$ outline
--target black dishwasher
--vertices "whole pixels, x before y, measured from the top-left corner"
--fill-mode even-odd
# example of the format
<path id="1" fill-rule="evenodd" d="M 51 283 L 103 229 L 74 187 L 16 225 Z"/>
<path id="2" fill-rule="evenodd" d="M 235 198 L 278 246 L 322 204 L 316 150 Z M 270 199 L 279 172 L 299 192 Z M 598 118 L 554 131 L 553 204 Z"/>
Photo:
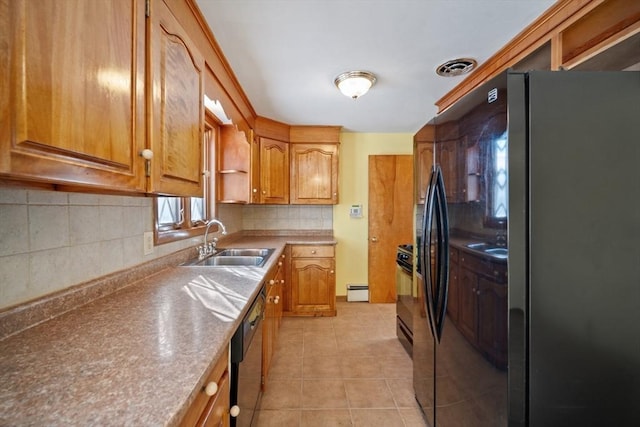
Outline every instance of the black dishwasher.
<path id="1" fill-rule="evenodd" d="M 231 427 L 246 427 L 251 425 L 261 392 L 262 375 L 262 321 L 264 316 L 265 300 L 265 291 L 263 287 L 240 325 L 231 340 L 231 407 L 237 405 L 240 410 L 237 416 L 231 418 Z"/>

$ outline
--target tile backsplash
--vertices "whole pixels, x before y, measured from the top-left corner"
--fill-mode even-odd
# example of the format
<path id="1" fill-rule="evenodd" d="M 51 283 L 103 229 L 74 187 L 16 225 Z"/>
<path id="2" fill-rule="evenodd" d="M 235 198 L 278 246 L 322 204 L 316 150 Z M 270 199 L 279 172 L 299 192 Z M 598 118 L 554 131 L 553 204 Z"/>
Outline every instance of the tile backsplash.
<path id="1" fill-rule="evenodd" d="M 155 247 L 152 255 L 143 255 L 143 232 L 153 230 L 153 198 L 88 194 L 6 188 L 0 188 L 0 309 L 33 299 L 68 287 L 89 280 L 195 245 L 199 239 L 189 239 Z"/>
<path id="2" fill-rule="evenodd" d="M 0 310 L 77 284 L 200 244 L 202 236 L 156 246 L 152 255 L 144 255 L 143 232 L 153 231 L 153 198 L 140 196 L 118 196 L 0 187 Z M 333 206 L 295 206 L 219 205 L 217 217 L 224 222 L 229 233 L 245 230 L 331 230 L 333 226 Z"/>

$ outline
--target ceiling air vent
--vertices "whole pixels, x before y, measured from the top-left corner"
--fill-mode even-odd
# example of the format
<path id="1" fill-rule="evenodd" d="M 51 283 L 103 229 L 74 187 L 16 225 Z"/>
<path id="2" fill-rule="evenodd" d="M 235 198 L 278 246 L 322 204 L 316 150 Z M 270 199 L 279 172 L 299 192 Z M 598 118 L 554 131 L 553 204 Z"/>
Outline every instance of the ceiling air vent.
<path id="1" fill-rule="evenodd" d="M 462 75 L 466 74 L 473 70 L 477 66 L 477 61 L 473 59 L 469 58 L 461 58 L 448 61 L 437 67 L 436 73 L 441 76 L 450 77 Z"/>

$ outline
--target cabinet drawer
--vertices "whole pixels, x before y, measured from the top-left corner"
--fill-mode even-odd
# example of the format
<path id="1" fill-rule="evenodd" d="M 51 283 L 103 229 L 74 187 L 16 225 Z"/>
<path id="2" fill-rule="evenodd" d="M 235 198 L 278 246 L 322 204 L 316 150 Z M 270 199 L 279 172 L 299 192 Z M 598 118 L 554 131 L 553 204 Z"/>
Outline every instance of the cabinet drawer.
<path id="1" fill-rule="evenodd" d="M 505 283 L 507 280 L 507 271 L 506 264 L 493 262 L 489 260 L 471 255 L 467 253 L 462 253 L 460 256 L 460 264 L 473 271 L 484 276 L 492 278 L 495 281 L 499 283 Z"/>
<path id="2" fill-rule="evenodd" d="M 198 420 L 202 417 L 203 413 L 209 402 L 218 399 L 220 393 L 229 393 L 225 390 L 225 383 L 228 379 L 228 374 L 227 370 L 228 366 L 228 352 L 225 352 L 216 363 L 212 371 L 199 389 L 198 394 L 185 415 L 180 425 L 183 426 L 192 426 L 197 424 Z M 205 391 L 206 385 L 213 381 L 218 385 L 218 392 L 212 396 L 208 396 Z M 228 391 L 228 385 L 227 383 L 226 388 Z"/>
<path id="3" fill-rule="evenodd" d="M 335 256 L 335 247 L 332 245 L 292 245 L 291 257 L 296 258 L 320 257 L 327 258 L 325 257 L 331 258 Z"/>

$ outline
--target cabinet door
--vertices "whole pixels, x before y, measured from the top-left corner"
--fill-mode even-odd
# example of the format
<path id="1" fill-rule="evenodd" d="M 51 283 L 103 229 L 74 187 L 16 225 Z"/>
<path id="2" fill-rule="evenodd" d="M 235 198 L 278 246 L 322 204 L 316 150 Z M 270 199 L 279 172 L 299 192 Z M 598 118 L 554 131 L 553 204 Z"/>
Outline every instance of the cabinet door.
<path id="1" fill-rule="evenodd" d="M 68 0 L 60 1 L 12 0 L 0 2 L 0 94 L 0 173 L 24 179 L 138 192 L 145 191 L 144 163 L 139 157 L 145 138 L 144 128 L 145 18 L 144 3 L 137 0 L 115 2 L 103 1 Z"/>
<path id="2" fill-rule="evenodd" d="M 477 274 L 461 266 L 459 269 L 460 274 L 459 287 L 459 303 L 458 326 L 460 330 L 467 338 L 471 343 L 475 345 L 477 341 L 477 301 L 478 279 Z"/>
<path id="3" fill-rule="evenodd" d="M 267 381 L 275 346 L 275 337 L 276 317 L 275 298 L 277 290 L 274 282 L 272 278 L 272 283 L 267 283 L 267 292 L 264 316 L 263 327 L 262 352 L 262 388 L 265 389 Z"/>
<path id="4" fill-rule="evenodd" d="M 425 202 L 427 190 L 429 184 L 430 176 L 434 158 L 433 147 L 433 143 L 418 143 L 416 147 L 416 194 L 418 204 L 424 204 Z"/>
<path id="5" fill-rule="evenodd" d="M 436 161 L 441 165 L 445 187 L 447 200 L 451 202 L 460 202 L 459 187 L 459 181 L 458 177 L 459 173 L 458 164 L 458 139 L 439 142 L 437 145 L 437 150 Z"/>
<path id="6" fill-rule="evenodd" d="M 460 293 L 459 284 L 459 266 L 457 262 L 450 261 L 449 282 L 449 286 L 447 302 L 447 309 L 448 315 L 450 319 L 454 324 L 458 324 L 459 316 L 459 291 Z"/>
<path id="7" fill-rule="evenodd" d="M 328 315 L 335 315 L 335 259 L 323 258 L 310 259 L 302 258 L 292 260 L 291 272 L 292 276 L 292 310 L 299 314 L 321 315 L 324 313 Z"/>
<path id="8" fill-rule="evenodd" d="M 338 146 L 327 144 L 292 144 L 290 148 L 291 156 L 291 177 L 290 188 L 291 204 L 338 204 Z"/>
<path id="9" fill-rule="evenodd" d="M 506 367 L 507 361 L 507 286 L 503 284 L 498 284 L 483 278 L 479 278 L 478 301 L 478 343 L 483 352 L 499 367 Z"/>
<path id="10" fill-rule="evenodd" d="M 203 197 L 203 173 L 204 87 L 204 59 L 184 30 L 163 1 L 157 0 L 152 3 L 149 51 L 151 68 L 148 74 L 148 94 L 151 111 L 149 122 L 150 147 L 153 151 L 152 174 L 149 191 L 160 194 Z"/>
<path id="11" fill-rule="evenodd" d="M 264 204 L 289 204 L 289 143 L 262 137 L 260 139 L 260 202 Z"/>

